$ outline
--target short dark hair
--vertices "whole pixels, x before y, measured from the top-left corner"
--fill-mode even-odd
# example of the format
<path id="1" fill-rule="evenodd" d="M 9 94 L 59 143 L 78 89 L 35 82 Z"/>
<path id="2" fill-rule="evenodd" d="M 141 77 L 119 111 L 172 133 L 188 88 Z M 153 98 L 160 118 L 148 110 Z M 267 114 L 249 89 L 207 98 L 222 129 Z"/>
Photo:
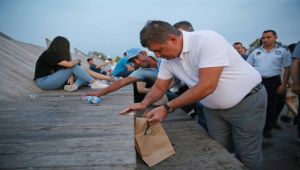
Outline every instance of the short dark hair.
<path id="1" fill-rule="evenodd" d="M 184 31 L 193 32 L 194 31 L 193 27 L 191 23 L 187 21 L 181 21 L 176 23 L 173 25 L 173 26 L 178 29 L 180 29 L 180 28 L 184 30 Z"/>
<path id="2" fill-rule="evenodd" d="M 289 44 L 287 47 L 291 54 L 292 52 L 293 54 L 296 44 L 296 43 L 291 43 L 293 44 Z"/>
<path id="3" fill-rule="evenodd" d="M 151 20 L 146 23 L 146 24 L 143 28 L 140 33 L 140 42 L 143 47 L 149 47 L 149 45 L 153 43 L 157 43 L 161 44 L 165 42 L 169 37 L 170 35 L 174 35 L 179 36 L 182 34 L 179 30 L 168 23 L 169 22 Z"/>
<path id="4" fill-rule="evenodd" d="M 88 61 L 93 60 L 93 58 L 89 57 L 91 58 L 87 58 L 87 62 L 90 62 Z"/>
<path id="5" fill-rule="evenodd" d="M 263 33 L 266 33 L 271 32 L 274 36 L 278 36 L 277 35 L 276 31 L 272 30 L 267 30 L 263 31 Z"/>
<path id="6" fill-rule="evenodd" d="M 235 45 L 241 45 L 243 48 L 243 44 L 240 42 L 236 42 L 232 44 Z"/>

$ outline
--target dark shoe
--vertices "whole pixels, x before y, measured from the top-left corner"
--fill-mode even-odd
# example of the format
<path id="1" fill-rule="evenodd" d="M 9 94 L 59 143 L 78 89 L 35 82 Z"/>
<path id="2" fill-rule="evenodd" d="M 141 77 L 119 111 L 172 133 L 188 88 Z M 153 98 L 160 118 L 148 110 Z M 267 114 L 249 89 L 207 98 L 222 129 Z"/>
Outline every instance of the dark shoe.
<path id="1" fill-rule="evenodd" d="M 271 132 L 264 132 L 263 134 L 264 138 L 271 139 L 272 137 L 272 136 Z"/>
<path id="2" fill-rule="evenodd" d="M 277 122 L 271 126 L 273 127 L 271 128 L 278 130 L 282 130 L 282 128 Z"/>
<path id="3" fill-rule="evenodd" d="M 293 125 L 297 125 L 297 117 L 295 117 L 293 121 Z"/>
<path id="4" fill-rule="evenodd" d="M 195 119 L 196 113 L 194 112 L 190 114 L 191 118 L 194 119 Z"/>

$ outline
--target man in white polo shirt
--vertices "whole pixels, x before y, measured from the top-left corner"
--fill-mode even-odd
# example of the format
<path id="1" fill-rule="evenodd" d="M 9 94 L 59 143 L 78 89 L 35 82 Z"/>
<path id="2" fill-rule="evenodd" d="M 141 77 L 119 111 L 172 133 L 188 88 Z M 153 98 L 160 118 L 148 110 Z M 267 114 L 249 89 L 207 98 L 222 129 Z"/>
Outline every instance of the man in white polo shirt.
<path id="1" fill-rule="evenodd" d="M 184 93 L 165 105 L 155 108 L 146 114 L 151 124 L 164 120 L 169 112 L 188 104 L 199 101 L 204 105 L 205 114 L 209 131 L 213 137 L 217 141 L 230 151 L 234 151 L 239 159 L 250 169 L 262 169 L 262 152 L 261 148 L 262 140 L 262 132 L 265 121 L 265 114 L 267 98 L 265 90 L 261 83 L 261 79 L 260 75 L 255 69 L 242 59 L 233 47 L 220 35 L 215 32 L 207 30 L 191 32 L 180 31 L 166 22 L 160 21 L 149 21 L 140 33 L 140 40 L 142 45 L 155 53 L 156 57 L 163 57 L 159 70 L 158 78 L 147 95 L 142 102 L 133 104 L 119 113 L 122 114 L 132 111 L 145 109 L 149 105 L 159 99 L 165 92 L 168 88 L 173 76 L 175 76 L 185 82 L 191 88 Z"/>

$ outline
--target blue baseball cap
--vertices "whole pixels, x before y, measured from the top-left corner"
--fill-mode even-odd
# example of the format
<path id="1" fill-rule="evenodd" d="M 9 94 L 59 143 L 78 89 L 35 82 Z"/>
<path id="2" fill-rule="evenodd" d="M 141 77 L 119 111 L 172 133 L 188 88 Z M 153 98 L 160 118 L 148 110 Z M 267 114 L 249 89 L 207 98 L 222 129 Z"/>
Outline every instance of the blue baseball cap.
<path id="1" fill-rule="evenodd" d="M 140 53 L 144 51 L 145 50 L 143 50 L 139 48 L 132 48 L 126 51 L 126 58 L 128 59 L 127 62 L 130 62 L 131 59 L 135 57 Z"/>

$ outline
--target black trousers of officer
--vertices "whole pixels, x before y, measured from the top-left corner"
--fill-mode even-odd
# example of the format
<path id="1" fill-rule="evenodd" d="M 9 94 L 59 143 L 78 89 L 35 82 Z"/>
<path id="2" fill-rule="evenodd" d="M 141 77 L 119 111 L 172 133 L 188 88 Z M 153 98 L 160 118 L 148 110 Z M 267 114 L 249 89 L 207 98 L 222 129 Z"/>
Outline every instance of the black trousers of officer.
<path id="1" fill-rule="evenodd" d="M 262 82 L 264 85 L 267 91 L 268 97 L 267 110 L 266 121 L 264 129 L 264 133 L 269 132 L 271 131 L 272 127 L 276 122 L 278 117 L 277 109 L 276 109 L 279 96 L 276 91 L 281 84 L 281 79 L 279 74 L 278 76 L 276 76 L 268 78 L 262 78 Z"/>

